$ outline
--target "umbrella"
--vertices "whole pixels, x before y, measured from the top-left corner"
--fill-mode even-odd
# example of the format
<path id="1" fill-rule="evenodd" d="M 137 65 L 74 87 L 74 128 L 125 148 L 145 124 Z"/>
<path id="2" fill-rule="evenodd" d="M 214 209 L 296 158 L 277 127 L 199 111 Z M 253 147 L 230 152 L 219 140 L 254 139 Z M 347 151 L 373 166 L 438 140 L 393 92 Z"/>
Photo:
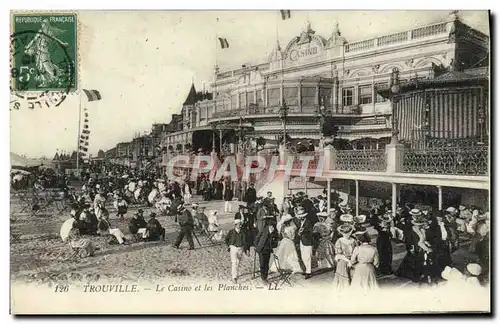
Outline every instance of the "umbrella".
<path id="1" fill-rule="evenodd" d="M 129 177 L 130 176 L 126 174 L 121 177 L 124 179 L 125 179 Z"/>
<path id="2" fill-rule="evenodd" d="M 60 231 L 60 235 L 63 241 L 64 243 L 68 237 L 70 232 L 73 227 L 73 222 L 74 224 L 75 220 L 74 218 L 70 218 L 66 220 L 61 227 Z"/>

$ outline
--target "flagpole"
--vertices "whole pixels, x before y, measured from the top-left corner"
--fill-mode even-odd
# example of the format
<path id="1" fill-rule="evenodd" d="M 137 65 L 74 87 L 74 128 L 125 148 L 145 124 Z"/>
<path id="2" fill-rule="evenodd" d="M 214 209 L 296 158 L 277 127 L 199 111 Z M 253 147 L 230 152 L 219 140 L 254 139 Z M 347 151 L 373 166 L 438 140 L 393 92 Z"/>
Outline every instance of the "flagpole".
<path id="1" fill-rule="evenodd" d="M 217 16 L 216 20 L 215 31 L 215 58 L 214 77 L 214 100 L 217 95 L 217 83 L 218 63 L 218 25 L 219 19 Z"/>
<path id="2" fill-rule="evenodd" d="M 78 129 L 77 134 L 78 132 L 77 141 L 77 148 L 76 165 L 77 173 L 79 173 L 79 164 L 80 142 L 80 137 L 81 133 L 80 131 L 81 125 L 81 121 L 82 103 L 82 96 L 80 91 L 79 100 L 79 114 L 78 125 Z"/>

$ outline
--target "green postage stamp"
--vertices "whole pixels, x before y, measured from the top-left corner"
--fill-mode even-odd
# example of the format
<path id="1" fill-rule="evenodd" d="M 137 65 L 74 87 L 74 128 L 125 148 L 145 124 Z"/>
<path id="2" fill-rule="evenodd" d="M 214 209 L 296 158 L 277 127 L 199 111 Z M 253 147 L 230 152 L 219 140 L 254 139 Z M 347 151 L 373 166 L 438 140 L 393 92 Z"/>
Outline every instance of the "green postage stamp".
<path id="1" fill-rule="evenodd" d="M 11 37 L 11 88 L 14 93 L 23 92 L 57 92 L 66 94 L 77 89 L 78 56 L 77 41 L 77 13 L 14 13 L 11 17 L 12 32 Z"/>

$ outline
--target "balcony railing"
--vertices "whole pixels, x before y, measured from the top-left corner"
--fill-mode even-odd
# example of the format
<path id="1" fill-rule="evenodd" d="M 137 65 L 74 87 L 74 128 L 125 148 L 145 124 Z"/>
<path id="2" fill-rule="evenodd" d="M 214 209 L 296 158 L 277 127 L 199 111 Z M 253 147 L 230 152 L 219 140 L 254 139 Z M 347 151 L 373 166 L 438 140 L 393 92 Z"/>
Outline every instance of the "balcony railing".
<path id="1" fill-rule="evenodd" d="M 363 51 L 396 44 L 403 44 L 414 40 L 418 40 L 423 38 L 432 37 L 445 34 L 447 30 L 446 28 L 447 22 L 423 27 L 407 31 L 371 39 L 350 43 L 345 46 L 345 52 L 347 53 Z"/>
<path id="2" fill-rule="evenodd" d="M 269 115 L 278 115 L 281 108 L 280 106 L 257 107 L 255 106 L 250 108 L 239 109 L 219 111 L 213 113 L 209 119 L 214 119 L 231 117 L 246 116 Z M 325 109 L 333 114 L 350 115 L 356 115 L 361 113 L 361 110 L 359 106 L 340 106 L 336 107 L 328 107 Z M 289 110 L 288 111 L 289 114 L 317 114 L 320 105 L 308 106 L 304 106 L 300 107 L 296 105 L 288 105 Z"/>
<path id="3" fill-rule="evenodd" d="M 426 149 L 416 150 L 407 150 L 404 152 L 403 167 L 403 172 L 416 173 L 446 174 L 453 175 L 488 175 L 488 146 L 476 146 L 478 147 L 460 148 L 462 147 L 452 148 Z"/>
<path id="4" fill-rule="evenodd" d="M 305 152 L 298 154 L 301 156 L 312 156 L 313 158 L 305 168 L 309 170 L 314 170 L 318 167 L 319 163 L 321 157 L 324 156 L 324 152 L 319 152 L 313 151 L 315 152 L 310 151 L 312 152 Z M 301 170 L 303 167 L 304 161 L 298 158 L 295 158 L 292 165 L 292 169 L 295 170 Z"/>
<path id="5" fill-rule="evenodd" d="M 335 164 L 332 166 L 334 170 L 345 171 L 378 171 L 382 172 L 386 171 L 387 167 L 387 155 L 385 150 L 337 150 L 336 155 Z"/>

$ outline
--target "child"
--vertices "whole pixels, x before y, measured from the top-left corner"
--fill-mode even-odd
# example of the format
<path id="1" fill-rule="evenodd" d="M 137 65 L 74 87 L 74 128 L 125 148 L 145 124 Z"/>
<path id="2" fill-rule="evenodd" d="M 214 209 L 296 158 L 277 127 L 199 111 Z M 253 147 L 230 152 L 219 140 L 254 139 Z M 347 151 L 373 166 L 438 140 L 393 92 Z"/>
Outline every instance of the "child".
<path id="1" fill-rule="evenodd" d="M 124 215 L 127 213 L 128 209 L 128 205 L 127 203 L 121 194 L 118 194 L 116 198 L 115 204 L 116 204 L 115 208 L 117 209 L 117 219 L 118 217 L 121 221 L 124 220 Z"/>

